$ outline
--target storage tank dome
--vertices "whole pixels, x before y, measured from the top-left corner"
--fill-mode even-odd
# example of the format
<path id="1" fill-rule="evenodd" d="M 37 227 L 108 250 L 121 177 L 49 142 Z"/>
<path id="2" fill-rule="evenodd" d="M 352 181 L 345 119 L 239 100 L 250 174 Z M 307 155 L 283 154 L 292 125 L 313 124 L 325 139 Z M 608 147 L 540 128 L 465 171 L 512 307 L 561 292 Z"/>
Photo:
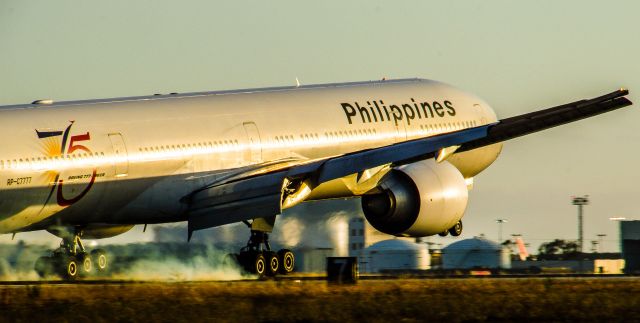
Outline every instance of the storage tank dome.
<path id="1" fill-rule="evenodd" d="M 451 244 L 444 248 L 443 251 L 451 250 L 449 251 L 458 250 L 491 250 L 500 251 L 503 247 L 499 244 L 482 237 L 474 237 L 474 238 L 458 241 Z"/>
<path id="2" fill-rule="evenodd" d="M 483 237 L 475 237 L 471 239 L 467 239 L 455 242 L 442 249 L 442 265 L 444 269 L 460 269 L 483 268 L 497 269 L 498 268 L 507 269 L 511 267 L 510 250 L 495 242 L 489 240 Z"/>
<path id="3" fill-rule="evenodd" d="M 380 241 L 368 247 L 367 250 L 372 251 L 397 250 L 421 250 L 426 249 L 426 245 L 420 244 L 415 243 L 404 240 L 395 239 L 386 240 Z"/>
<path id="4" fill-rule="evenodd" d="M 404 240 L 396 239 L 392 239 L 377 242 L 364 250 L 362 258 L 360 262 L 361 271 L 368 272 L 378 272 L 387 270 L 396 271 L 423 270 L 429 269 L 430 263 L 430 256 L 426 245 Z"/>

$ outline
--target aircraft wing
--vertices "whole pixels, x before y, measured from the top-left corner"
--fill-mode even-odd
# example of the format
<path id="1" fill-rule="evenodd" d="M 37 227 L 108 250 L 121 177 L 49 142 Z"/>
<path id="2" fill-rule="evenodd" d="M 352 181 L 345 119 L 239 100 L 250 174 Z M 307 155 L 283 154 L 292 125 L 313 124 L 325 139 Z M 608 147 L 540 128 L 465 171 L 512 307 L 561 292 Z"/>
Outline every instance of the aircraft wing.
<path id="1" fill-rule="evenodd" d="M 294 163 L 289 161 L 281 166 L 271 164 L 267 170 L 251 172 L 209 185 L 186 196 L 183 201 L 189 205 L 187 213 L 189 238 L 193 231 L 256 218 L 273 216 L 281 213 L 283 204 L 288 199 L 305 198 L 300 192 L 311 189 L 322 183 L 383 165 L 398 166 L 434 157 L 445 148 L 459 145 L 458 152 L 478 148 L 600 114 L 631 105 L 631 101 L 625 98 L 629 91 L 623 89 L 592 99 L 579 101 L 501 120 L 495 123 L 434 136 L 416 139 L 387 146 L 364 150 L 338 156 L 317 160 Z"/>
<path id="2" fill-rule="evenodd" d="M 470 150 L 476 148 L 518 137 L 543 130 L 564 124 L 598 115 L 631 105 L 631 101 L 624 97 L 630 93 L 625 89 L 621 89 L 592 99 L 578 101 L 538 111 L 501 120 L 496 124 L 490 128 L 488 135 L 484 138 L 466 143 L 458 151 Z"/>

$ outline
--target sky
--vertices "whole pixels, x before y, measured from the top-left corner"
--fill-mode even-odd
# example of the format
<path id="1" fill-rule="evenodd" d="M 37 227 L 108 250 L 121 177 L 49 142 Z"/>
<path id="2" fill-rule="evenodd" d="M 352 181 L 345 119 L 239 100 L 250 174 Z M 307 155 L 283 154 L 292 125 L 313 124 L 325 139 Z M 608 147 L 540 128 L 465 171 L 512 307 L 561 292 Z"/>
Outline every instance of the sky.
<path id="1" fill-rule="evenodd" d="M 630 100 L 639 102 L 640 83 L 639 1 L 485 1 L 373 1 L 138 1 L 0 0 L 0 105 L 26 103 L 38 99 L 68 100 L 270 86 L 293 85 L 297 77 L 302 84 L 413 77 L 434 79 L 450 83 L 484 98 L 502 118 L 606 93 L 622 87 L 630 88 Z M 640 135 L 636 129 L 640 116 L 637 106 L 506 142 L 501 157 L 489 169 L 477 176 L 464 220 L 463 238 L 483 234 L 497 240 L 497 218 L 504 218 L 503 235 L 522 234 L 525 241 L 534 245 L 557 238 L 577 239 L 576 208 L 570 204 L 570 196 L 588 194 L 592 202 L 585 210 L 585 246 L 599 234 L 606 234 L 602 251 L 618 251 L 618 227 L 609 217 L 640 219 L 640 209 L 636 206 Z M 123 236 L 119 242 L 150 239 L 137 228 Z M 42 235 L 24 234 L 23 238 L 44 239 Z M 454 238 L 432 238 L 446 245 Z"/>

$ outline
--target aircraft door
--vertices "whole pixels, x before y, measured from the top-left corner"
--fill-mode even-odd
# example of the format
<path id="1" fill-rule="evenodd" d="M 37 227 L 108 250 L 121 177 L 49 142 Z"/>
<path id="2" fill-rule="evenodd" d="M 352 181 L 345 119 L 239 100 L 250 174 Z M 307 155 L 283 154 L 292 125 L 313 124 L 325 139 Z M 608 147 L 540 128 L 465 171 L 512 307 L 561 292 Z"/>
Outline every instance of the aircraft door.
<path id="1" fill-rule="evenodd" d="M 262 161 L 262 151 L 260 135 L 257 126 L 254 122 L 244 122 L 243 125 L 244 130 L 247 136 L 248 141 L 247 154 L 245 158 L 248 161 L 252 163 L 258 163 Z"/>
<path id="2" fill-rule="evenodd" d="M 128 170 L 129 166 L 127 149 L 123 138 L 120 133 L 112 133 L 108 135 L 113 149 L 114 164 L 115 168 L 115 177 L 124 177 L 128 175 Z"/>

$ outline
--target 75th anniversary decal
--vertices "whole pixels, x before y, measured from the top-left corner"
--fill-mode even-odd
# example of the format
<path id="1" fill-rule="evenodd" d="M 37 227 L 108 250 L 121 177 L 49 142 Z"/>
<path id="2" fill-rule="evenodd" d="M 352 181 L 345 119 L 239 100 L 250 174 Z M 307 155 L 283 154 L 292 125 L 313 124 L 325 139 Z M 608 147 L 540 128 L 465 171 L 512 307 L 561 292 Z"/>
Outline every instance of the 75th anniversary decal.
<path id="1" fill-rule="evenodd" d="M 46 156 L 53 157 L 67 158 L 74 153 L 85 153 L 92 156 L 92 151 L 86 146 L 91 139 L 90 132 L 74 135 L 70 135 L 72 126 L 75 124 L 72 120 L 64 131 L 36 131 L 38 138 L 45 141 Z M 97 176 L 97 168 L 93 167 L 91 174 L 69 176 L 67 180 L 84 179 L 88 179 L 88 182 L 82 187 L 79 192 L 72 196 L 65 196 L 63 191 L 64 181 L 61 171 L 55 171 L 50 175 L 54 178 L 52 182 L 52 187 L 45 205 L 46 205 L 55 193 L 57 204 L 64 207 L 74 204 L 84 197 L 91 189 Z"/>

